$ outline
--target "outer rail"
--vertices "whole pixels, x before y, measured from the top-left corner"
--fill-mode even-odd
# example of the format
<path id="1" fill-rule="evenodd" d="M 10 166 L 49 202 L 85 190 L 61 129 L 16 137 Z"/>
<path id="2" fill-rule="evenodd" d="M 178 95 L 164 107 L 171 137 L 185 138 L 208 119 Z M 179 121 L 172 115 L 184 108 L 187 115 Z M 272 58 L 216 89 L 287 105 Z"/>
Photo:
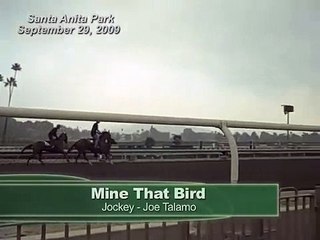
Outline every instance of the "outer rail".
<path id="1" fill-rule="evenodd" d="M 230 128 L 262 129 L 279 130 L 311 131 L 320 131 L 320 126 L 312 125 L 302 125 L 286 124 L 262 122 L 244 121 L 225 120 L 211 119 L 189 118 L 174 117 L 141 115 L 125 114 L 81 111 L 59 110 L 40 109 L 32 108 L 0 107 L 0 116 L 9 117 L 26 118 L 49 119 L 66 120 L 89 121 L 97 120 L 109 122 L 135 123 L 148 124 L 178 125 L 213 127 L 221 128 L 223 122 Z"/>

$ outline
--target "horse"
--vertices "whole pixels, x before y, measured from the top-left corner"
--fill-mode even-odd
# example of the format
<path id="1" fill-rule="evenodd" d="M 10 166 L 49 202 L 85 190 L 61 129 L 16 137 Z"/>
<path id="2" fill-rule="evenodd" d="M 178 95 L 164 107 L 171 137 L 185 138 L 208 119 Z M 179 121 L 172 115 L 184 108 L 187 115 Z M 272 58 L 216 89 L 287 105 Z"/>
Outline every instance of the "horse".
<path id="1" fill-rule="evenodd" d="M 58 138 L 52 141 L 53 145 L 54 146 L 50 145 L 50 141 L 38 141 L 34 143 L 30 144 L 26 146 L 22 149 L 21 153 L 28 149 L 32 149 L 33 150 L 32 155 L 28 157 L 27 165 L 29 165 L 29 161 L 33 158 L 36 158 L 37 154 L 39 162 L 44 165 L 44 163 L 42 160 L 42 153 L 45 152 L 58 153 L 62 153 L 68 162 L 69 162 L 68 156 L 67 155 L 64 151 L 64 143 L 67 144 L 68 140 L 67 134 L 65 133 L 61 133 Z"/>
<path id="2" fill-rule="evenodd" d="M 113 144 L 117 144 L 117 143 L 111 136 L 110 132 L 108 131 L 103 131 L 99 137 L 98 144 L 99 148 L 97 150 L 94 146 L 94 142 L 90 139 L 86 139 L 84 138 L 77 141 L 68 149 L 67 153 L 69 153 L 72 149 L 76 149 L 78 153 L 75 159 L 76 164 L 81 154 L 82 154 L 85 160 L 91 165 L 93 164 L 89 161 L 89 160 L 86 155 L 87 151 L 89 151 L 95 154 L 96 157 L 98 153 L 99 153 L 104 155 L 107 162 L 108 159 L 112 165 L 111 156 L 112 158 L 112 156 L 110 152 L 111 146 Z"/>

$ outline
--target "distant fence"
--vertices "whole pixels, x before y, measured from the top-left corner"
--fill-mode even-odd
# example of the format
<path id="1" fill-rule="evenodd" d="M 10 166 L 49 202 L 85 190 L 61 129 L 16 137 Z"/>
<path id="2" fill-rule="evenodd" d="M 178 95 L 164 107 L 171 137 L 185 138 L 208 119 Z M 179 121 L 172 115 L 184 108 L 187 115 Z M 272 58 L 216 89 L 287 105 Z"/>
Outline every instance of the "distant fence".
<path id="1" fill-rule="evenodd" d="M 237 146 L 240 148 L 250 148 L 250 144 L 257 148 L 261 148 L 270 147 L 277 148 L 286 147 L 290 148 L 299 147 L 320 147 L 320 142 L 312 141 L 288 141 L 290 142 L 284 141 L 237 141 Z M 187 148 L 229 148 L 229 143 L 226 141 L 204 141 L 198 140 L 200 141 L 183 141 L 181 145 L 175 145 L 170 141 L 156 141 L 153 148 Z M 145 141 L 116 141 L 119 143 L 113 147 L 126 149 L 127 148 L 146 148 Z M 31 143 L 31 142 L 40 140 L 42 139 L 32 139 L 25 141 L 7 141 L 5 145 L 0 143 L 0 150 L 6 148 L 12 148 L 16 146 L 20 147 Z M 79 139 L 71 139 L 68 141 L 70 145 Z"/>
<path id="2" fill-rule="evenodd" d="M 113 148 L 111 152 L 113 160 L 126 160 L 133 161 L 142 160 L 154 162 L 157 160 L 162 161 L 171 159 L 172 161 L 205 160 L 223 160 L 230 159 L 230 150 L 228 149 L 185 149 L 155 148 L 151 149 L 131 149 Z M 247 159 L 269 159 L 274 158 L 279 160 L 284 159 L 292 160 L 296 159 L 301 160 L 315 158 L 313 159 L 320 160 L 320 148 L 286 149 L 274 149 L 268 148 L 266 149 L 239 149 L 238 155 L 240 159 L 244 160 Z M 30 155 L 30 150 L 28 150 L 23 153 L 20 152 L 22 148 L 13 147 L 9 148 L 0 148 L 0 159 L 11 160 L 14 162 L 22 161 Z M 55 153 L 49 153 L 42 155 L 43 159 L 61 159 L 64 161 L 63 155 Z M 76 151 L 71 151 L 68 155 L 71 159 L 76 157 Z M 94 159 L 93 154 L 88 154 L 89 158 Z"/>

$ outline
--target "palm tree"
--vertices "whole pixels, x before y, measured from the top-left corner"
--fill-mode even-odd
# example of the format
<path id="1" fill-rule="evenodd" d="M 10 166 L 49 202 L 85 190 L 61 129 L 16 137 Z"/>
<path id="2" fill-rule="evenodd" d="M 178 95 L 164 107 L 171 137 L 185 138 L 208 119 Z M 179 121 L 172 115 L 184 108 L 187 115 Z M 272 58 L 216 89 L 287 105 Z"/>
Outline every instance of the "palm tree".
<path id="1" fill-rule="evenodd" d="M 10 78 L 10 81 L 8 85 L 9 85 L 9 96 L 8 107 L 10 107 L 12 97 L 13 93 L 14 87 L 17 87 L 16 78 L 17 72 L 22 70 L 21 66 L 19 65 L 21 64 L 15 63 L 13 64 L 12 65 L 11 69 L 15 71 L 14 76 L 14 78 Z M 7 86 L 5 82 L 5 87 Z"/>
<path id="2" fill-rule="evenodd" d="M 4 81 L 4 86 L 7 87 L 9 87 L 9 94 L 8 107 L 10 107 L 12 96 L 14 87 L 17 87 L 17 84 L 15 78 L 11 77 L 6 79 L 8 80 L 5 83 Z"/>
<path id="3" fill-rule="evenodd" d="M 5 87 L 9 87 L 9 92 L 8 107 L 10 107 L 13 94 L 13 91 L 16 86 L 17 88 L 16 75 L 17 77 L 17 72 L 22 70 L 21 65 L 17 63 L 13 63 L 11 69 L 15 71 L 14 76 L 14 77 L 7 78 L 7 81 L 3 83 Z M 5 143 L 7 129 L 7 125 L 8 119 L 6 116 L 5 120 L 3 133 L 2 138 L 2 142 Z M 2 82 L 3 78 L 1 75 L 1 80 Z"/>

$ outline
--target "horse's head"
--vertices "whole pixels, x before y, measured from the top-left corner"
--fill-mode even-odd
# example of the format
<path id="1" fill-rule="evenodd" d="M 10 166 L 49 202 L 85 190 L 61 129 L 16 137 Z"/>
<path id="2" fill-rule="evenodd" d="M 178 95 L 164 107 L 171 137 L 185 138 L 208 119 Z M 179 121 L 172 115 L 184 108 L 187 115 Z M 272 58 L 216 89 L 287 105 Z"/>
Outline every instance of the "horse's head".
<path id="1" fill-rule="evenodd" d="M 108 131 L 103 131 L 100 136 L 100 139 L 104 141 L 106 140 L 110 140 L 111 138 L 111 133 Z"/>
<path id="2" fill-rule="evenodd" d="M 117 144 L 117 143 L 112 137 L 110 131 L 105 131 L 101 133 L 100 137 L 100 141 L 106 142 L 104 141 L 106 141 L 110 144 Z"/>
<path id="3" fill-rule="evenodd" d="M 67 145 L 68 141 L 68 138 L 66 133 L 64 132 L 60 134 L 58 138 L 58 139 L 64 141 Z"/>

